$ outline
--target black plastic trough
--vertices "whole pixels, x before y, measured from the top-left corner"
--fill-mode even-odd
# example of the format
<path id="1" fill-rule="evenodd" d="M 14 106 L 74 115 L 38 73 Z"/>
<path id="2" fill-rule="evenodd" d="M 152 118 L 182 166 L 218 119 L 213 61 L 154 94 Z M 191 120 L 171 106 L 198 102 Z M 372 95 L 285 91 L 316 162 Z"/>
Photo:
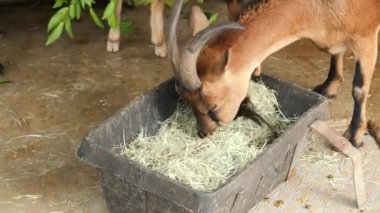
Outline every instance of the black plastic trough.
<path id="1" fill-rule="evenodd" d="M 174 80 L 168 80 L 148 93 L 139 97 L 89 133 L 78 150 L 78 156 L 88 163 L 98 168 L 109 208 L 111 212 L 124 212 L 128 213 L 151 212 L 173 213 L 190 212 L 214 213 L 219 212 L 246 212 L 265 196 L 286 179 L 289 172 L 302 153 L 309 129 L 308 126 L 317 119 L 325 119 L 329 117 L 328 103 L 326 99 L 319 95 L 295 85 L 267 76 L 261 77 L 267 86 L 277 91 L 277 95 L 281 110 L 288 117 L 300 117 L 262 153 L 228 182 L 219 188 L 211 192 L 204 192 L 195 190 L 177 181 L 152 171 L 118 155 L 116 147 L 120 146 L 123 140 L 129 142 L 137 135 L 142 127 L 147 128 L 147 134 L 154 135 L 160 127 L 159 123 L 169 117 L 174 111 L 179 97 L 174 90 Z"/>

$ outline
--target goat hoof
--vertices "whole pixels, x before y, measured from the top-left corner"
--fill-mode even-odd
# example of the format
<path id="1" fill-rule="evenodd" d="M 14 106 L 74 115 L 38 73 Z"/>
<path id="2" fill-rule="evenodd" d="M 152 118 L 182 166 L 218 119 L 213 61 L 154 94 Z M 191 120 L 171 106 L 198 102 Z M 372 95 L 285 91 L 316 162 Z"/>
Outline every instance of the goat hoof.
<path id="1" fill-rule="evenodd" d="M 110 52 L 118 52 L 119 50 L 119 41 L 112 41 L 108 40 L 107 43 L 107 51 Z"/>
<path id="2" fill-rule="evenodd" d="M 166 57 L 167 53 L 166 45 L 164 43 L 163 45 L 157 46 L 155 46 L 155 55 L 159 57 L 163 57 L 162 58 Z"/>
<path id="3" fill-rule="evenodd" d="M 361 142 L 354 141 L 350 141 L 351 143 L 354 147 L 359 149 L 360 148 L 365 144 L 361 141 Z"/>
<path id="4" fill-rule="evenodd" d="M 260 75 L 258 76 L 253 75 L 251 76 L 251 80 L 253 80 L 255 82 L 261 82 L 261 76 Z"/>
<path id="5" fill-rule="evenodd" d="M 373 120 L 369 120 L 367 124 L 368 133 L 374 138 L 379 145 L 380 147 L 380 125 L 379 125 Z"/>
<path id="6" fill-rule="evenodd" d="M 332 93 L 328 91 L 327 87 L 323 84 L 317 86 L 312 90 L 315 92 L 316 92 L 329 99 L 334 99 L 338 96 L 337 95 L 336 93 Z"/>
<path id="7" fill-rule="evenodd" d="M 343 135 L 347 140 L 349 140 L 352 145 L 356 148 L 361 148 L 364 144 L 362 140 L 362 139 L 359 140 L 352 137 L 352 132 L 351 134 L 350 128 L 348 128 Z M 358 137 L 360 138 L 362 137 Z"/>

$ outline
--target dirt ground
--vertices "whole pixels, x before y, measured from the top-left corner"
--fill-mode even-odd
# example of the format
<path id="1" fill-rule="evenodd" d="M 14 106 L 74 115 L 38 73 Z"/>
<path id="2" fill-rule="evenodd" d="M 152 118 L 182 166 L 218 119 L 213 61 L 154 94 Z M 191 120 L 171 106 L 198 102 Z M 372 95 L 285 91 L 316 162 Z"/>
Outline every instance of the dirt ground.
<path id="1" fill-rule="evenodd" d="M 0 29 L 4 32 L 0 39 L 0 62 L 4 65 L 5 76 L 14 83 L 0 84 L 0 206 L 1 212 L 108 212 L 97 174 L 93 168 L 86 165 L 77 159 L 76 152 L 82 140 L 93 127 L 110 116 L 137 96 L 170 77 L 172 73 L 167 59 L 157 58 L 150 43 L 149 16 L 149 7 L 144 7 L 133 10 L 129 9 L 122 14 L 135 22 L 135 30 L 130 36 L 123 38 L 120 53 L 106 53 L 105 48 L 107 31 L 98 28 L 86 18 L 74 24 L 75 40 L 69 39 L 65 36 L 52 46 L 46 47 L 46 25 L 53 11 L 48 7 L 0 6 Z M 311 88 L 320 83 L 326 78 L 329 65 L 329 55 L 321 52 L 308 41 L 299 41 L 272 55 L 264 62 L 263 69 L 265 73 Z M 346 120 L 351 117 L 353 104 L 351 96 L 351 86 L 354 60 L 351 53 L 345 56 L 345 81 L 337 98 L 331 102 L 332 119 L 337 120 Z M 373 79 L 367 110 L 369 117 L 380 118 L 380 64 L 379 59 Z M 213 11 L 219 11 L 223 21 L 225 15 L 224 3 L 212 1 L 204 6 Z M 187 38 L 186 21 L 182 20 L 181 41 Z"/>

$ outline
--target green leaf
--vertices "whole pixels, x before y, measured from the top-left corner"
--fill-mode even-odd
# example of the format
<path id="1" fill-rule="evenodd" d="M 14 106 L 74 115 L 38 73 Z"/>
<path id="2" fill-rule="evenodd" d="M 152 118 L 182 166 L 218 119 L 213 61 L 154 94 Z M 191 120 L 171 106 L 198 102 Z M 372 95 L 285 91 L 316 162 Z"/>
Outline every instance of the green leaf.
<path id="1" fill-rule="evenodd" d="M 62 0 L 56 0 L 53 6 L 53 8 L 57 8 L 61 7 L 65 2 L 66 4 L 66 1 Z"/>
<path id="2" fill-rule="evenodd" d="M 79 0 L 82 8 L 84 9 L 85 7 L 85 0 Z"/>
<path id="3" fill-rule="evenodd" d="M 70 19 L 74 19 L 75 18 L 76 10 L 75 12 L 76 9 L 74 4 L 71 4 L 69 7 L 69 11 Z"/>
<path id="4" fill-rule="evenodd" d="M 151 0 L 133 0 L 134 5 L 137 6 L 144 6 L 151 3 Z"/>
<path id="5" fill-rule="evenodd" d="M 197 0 L 198 3 L 203 4 L 205 0 Z"/>
<path id="6" fill-rule="evenodd" d="M 116 6 L 114 2 L 115 1 L 110 1 L 108 5 L 106 7 L 103 14 L 102 19 L 107 19 L 109 17 L 114 16 L 115 12 L 115 6 Z"/>
<path id="7" fill-rule="evenodd" d="M 170 7 L 174 7 L 173 6 L 175 2 L 175 0 L 165 0 L 166 5 Z"/>
<path id="8" fill-rule="evenodd" d="M 204 13 L 208 20 L 211 16 L 212 14 L 212 13 L 207 11 L 204 11 Z"/>
<path id="9" fill-rule="evenodd" d="M 114 29 L 117 28 L 118 24 L 117 20 L 115 15 L 111 15 L 111 16 L 107 18 L 108 23 L 110 27 Z"/>
<path id="10" fill-rule="evenodd" d="M 131 27 L 133 25 L 133 21 L 131 20 L 123 20 L 125 21 L 121 21 L 120 26 L 120 28 L 124 28 L 122 27 L 126 28 Z"/>
<path id="11" fill-rule="evenodd" d="M 54 29 L 53 30 L 48 37 L 48 39 L 46 43 L 46 45 L 49 45 L 56 41 L 61 35 L 63 30 L 64 24 L 63 22 L 61 23 Z"/>
<path id="12" fill-rule="evenodd" d="M 92 8 L 89 8 L 89 12 L 92 19 L 95 23 L 95 24 L 101 28 L 104 28 L 104 25 L 103 24 L 97 15 Z"/>
<path id="13" fill-rule="evenodd" d="M 80 19 L 81 13 L 81 7 L 79 2 L 78 1 L 75 5 L 75 7 L 76 15 L 75 13 L 76 19 Z"/>
<path id="14" fill-rule="evenodd" d="M 210 24 L 214 23 L 217 19 L 219 14 L 220 13 L 215 13 L 211 14 L 211 16 L 209 18 L 209 20 Z"/>
<path id="15" fill-rule="evenodd" d="M 14 82 L 8 79 L 4 76 L 1 76 L 0 74 L 0 84 L 1 84 L 13 83 Z"/>
<path id="16" fill-rule="evenodd" d="M 210 24 L 214 23 L 216 21 L 219 14 L 220 13 L 214 13 L 206 11 L 204 13 L 208 20 L 209 20 Z"/>
<path id="17" fill-rule="evenodd" d="M 71 22 L 71 20 L 67 19 L 65 22 L 65 29 L 70 38 L 73 38 L 74 37 L 73 34 Z"/>
<path id="18" fill-rule="evenodd" d="M 63 22 L 63 21 L 66 17 L 68 9 L 70 8 L 66 7 L 63 7 L 65 8 L 62 8 L 53 15 L 49 21 L 47 31 L 49 32 L 59 24 Z"/>
<path id="19" fill-rule="evenodd" d="M 83 5 L 87 5 L 88 5 L 90 8 L 93 2 L 92 0 L 81 0 L 83 8 L 85 7 Z"/>
<path id="20" fill-rule="evenodd" d="M 166 5 L 170 7 L 173 7 L 176 1 L 177 0 L 165 0 Z M 188 3 L 189 0 L 185 0 L 184 3 L 184 4 Z"/>
<path id="21" fill-rule="evenodd" d="M 124 20 L 126 21 L 122 21 L 120 24 L 120 32 L 125 35 L 128 35 L 133 29 L 133 21 L 129 20 Z"/>

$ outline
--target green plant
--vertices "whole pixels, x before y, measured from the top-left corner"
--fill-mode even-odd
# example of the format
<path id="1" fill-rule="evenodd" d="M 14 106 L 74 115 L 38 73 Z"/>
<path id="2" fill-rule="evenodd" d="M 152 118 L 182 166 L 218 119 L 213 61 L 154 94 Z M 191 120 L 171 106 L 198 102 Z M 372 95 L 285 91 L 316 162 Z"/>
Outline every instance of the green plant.
<path id="1" fill-rule="evenodd" d="M 47 40 L 46 45 L 49 45 L 57 40 L 62 34 L 64 28 L 69 37 L 73 38 L 72 23 L 73 20 L 79 20 L 82 14 L 82 10 L 87 9 L 92 19 L 97 26 L 104 28 L 103 24 L 96 13 L 91 6 L 96 2 L 93 0 L 71 0 L 69 3 L 68 0 L 56 0 L 52 8 L 61 8 L 50 18 L 47 29 L 49 35 Z M 109 15 L 115 10 L 116 6 L 117 0 L 111 0 L 105 10 L 103 15 L 103 19 L 107 19 L 108 23 L 112 26 L 116 26 L 116 17 L 113 15 Z"/>
<path id="2" fill-rule="evenodd" d="M 120 26 L 120 32 L 125 35 L 128 35 L 133 29 L 133 21 L 129 20 L 123 20 L 125 21 L 121 21 Z"/>
<path id="3" fill-rule="evenodd" d="M 205 12 L 204 12 L 210 23 L 211 24 L 212 24 L 216 21 L 219 14 L 220 13 Z"/>
<path id="4" fill-rule="evenodd" d="M 59 39 L 62 35 L 64 29 L 69 37 L 73 39 L 74 35 L 72 28 L 72 20 L 80 20 L 83 10 L 87 10 L 91 18 L 96 25 L 101 28 L 104 28 L 103 20 L 107 21 L 108 26 L 114 29 L 120 26 L 121 33 L 125 34 L 129 34 L 133 29 L 133 22 L 130 20 L 125 20 L 118 23 L 115 13 L 116 8 L 119 0 L 110 0 L 110 1 L 105 8 L 101 20 L 93 8 L 93 4 L 95 4 L 95 0 L 55 0 L 55 4 L 53 6 L 54 9 L 58 9 L 54 15 L 50 19 L 47 27 L 48 37 L 45 45 L 50 45 Z M 152 0 L 133 0 L 136 6 L 139 6 L 149 4 Z M 215 21 L 218 15 L 217 13 L 209 13 L 211 22 Z M 166 5 L 170 7 L 174 5 L 175 0 L 165 0 Z M 203 3 L 205 0 L 197 0 L 198 3 Z M 188 0 L 184 1 L 187 2 Z"/>

